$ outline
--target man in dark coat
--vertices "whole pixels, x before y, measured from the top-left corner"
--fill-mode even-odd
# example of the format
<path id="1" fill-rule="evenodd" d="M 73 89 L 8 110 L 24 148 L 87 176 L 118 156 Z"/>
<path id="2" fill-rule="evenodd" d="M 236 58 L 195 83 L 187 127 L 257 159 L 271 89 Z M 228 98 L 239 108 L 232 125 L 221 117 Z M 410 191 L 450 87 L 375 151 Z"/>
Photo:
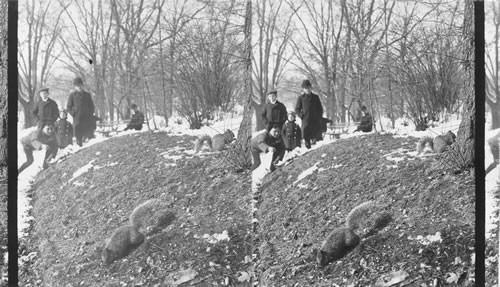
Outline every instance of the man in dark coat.
<path id="1" fill-rule="evenodd" d="M 68 99 L 67 108 L 68 112 L 72 115 L 73 119 L 73 126 L 77 144 L 81 146 L 84 139 L 90 138 L 93 132 L 92 128 L 94 124 L 93 121 L 94 108 L 94 104 L 92 99 L 90 93 L 83 90 L 83 83 L 82 78 L 78 77 L 74 79 L 73 83 L 75 87 L 75 91 L 70 94 Z"/>
<path id="2" fill-rule="evenodd" d="M 277 100 L 277 90 L 273 90 L 268 93 L 268 98 L 269 102 L 265 104 L 261 115 L 267 131 L 268 131 L 274 126 L 278 126 L 280 131 L 287 118 L 287 111 L 285 105 Z"/>
<path id="3" fill-rule="evenodd" d="M 323 112 L 323 108 L 320 100 L 318 95 L 312 93 L 312 88 L 311 84 L 309 80 L 304 80 L 302 84 L 303 92 L 298 98 L 295 109 L 296 113 L 302 120 L 301 126 L 302 130 L 302 136 L 304 140 L 305 145 L 308 149 L 311 147 L 311 143 L 315 144 L 317 140 L 322 138 L 321 123 L 322 116 Z"/>
<path id="4" fill-rule="evenodd" d="M 130 121 L 127 126 L 124 130 L 125 131 L 130 129 L 141 130 L 144 122 L 144 114 L 138 110 L 138 108 L 136 104 L 131 104 L 131 109 L 133 113 L 133 114 Z"/>
<path id="5" fill-rule="evenodd" d="M 372 117 L 365 106 L 363 105 L 361 108 L 362 115 L 360 121 L 360 123 L 356 130 L 354 132 L 360 131 L 365 132 L 371 132 L 373 127 L 373 121 Z"/>
<path id="6" fill-rule="evenodd" d="M 49 98 L 49 88 L 42 88 L 39 93 L 41 99 L 37 102 L 32 112 L 33 115 L 37 122 L 39 129 L 43 125 L 49 123 L 53 125 L 58 118 L 59 114 L 58 106 L 56 102 Z"/>

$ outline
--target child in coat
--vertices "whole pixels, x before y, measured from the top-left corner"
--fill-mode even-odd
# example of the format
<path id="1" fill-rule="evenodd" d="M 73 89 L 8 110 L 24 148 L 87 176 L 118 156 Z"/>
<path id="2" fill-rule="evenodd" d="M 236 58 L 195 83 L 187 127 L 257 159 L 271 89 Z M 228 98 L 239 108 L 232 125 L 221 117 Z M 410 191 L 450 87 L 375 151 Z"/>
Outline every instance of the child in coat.
<path id="1" fill-rule="evenodd" d="M 56 156 L 58 149 L 57 141 L 54 135 L 54 125 L 49 123 L 44 123 L 41 127 L 31 132 L 20 140 L 26 155 L 26 161 L 18 170 L 18 174 L 22 172 L 26 168 L 32 164 L 34 160 L 33 153 L 34 150 L 42 150 L 43 145 L 47 147 L 44 159 L 43 167 L 45 170 L 48 166 L 48 161 Z"/>
<path id="2" fill-rule="evenodd" d="M 300 126 L 295 123 L 295 112 L 289 112 L 288 114 L 288 118 L 287 122 L 283 125 L 282 131 L 282 135 L 283 141 L 285 148 L 286 151 L 291 151 L 297 147 L 301 147 L 301 143 L 302 137 L 301 130 Z"/>
<path id="3" fill-rule="evenodd" d="M 63 149 L 67 146 L 72 144 L 73 131 L 73 127 L 71 123 L 67 120 L 67 113 L 65 110 L 60 112 L 59 116 L 59 120 L 55 123 L 55 134 L 57 142 L 59 148 Z"/>

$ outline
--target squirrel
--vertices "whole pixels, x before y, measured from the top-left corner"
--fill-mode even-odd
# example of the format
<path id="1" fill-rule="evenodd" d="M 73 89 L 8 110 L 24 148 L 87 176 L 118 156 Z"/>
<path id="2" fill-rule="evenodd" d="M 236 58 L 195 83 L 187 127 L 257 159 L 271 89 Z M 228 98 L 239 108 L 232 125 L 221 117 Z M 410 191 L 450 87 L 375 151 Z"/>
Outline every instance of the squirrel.
<path id="1" fill-rule="evenodd" d="M 385 227 L 392 220 L 392 216 L 387 211 L 381 211 L 382 207 L 373 201 L 367 201 L 352 209 L 347 216 L 345 226 L 339 227 L 333 230 L 323 242 L 320 250 L 316 252 L 317 263 L 322 267 L 335 260 L 341 259 L 360 244 L 362 238 L 365 238 L 374 234 Z"/>
<path id="2" fill-rule="evenodd" d="M 235 137 L 234 133 L 230 130 L 228 129 L 222 134 L 218 134 L 214 136 L 213 137 L 213 138 L 208 135 L 204 135 L 198 138 L 195 143 L 195 153 L 198 153 L 205 142 L 206 142 L 212 151 L 222 151 L 225 147 L 225 145 L 230 143 L 231 142 L 232 142 Z"/>
<path id="3" fill-rule="evenodd" d="M 167 204 L 157 199 L 151 199 L 137 206 L 132 212 L 129 219 L 130 223 L 120 227 L 114 231 L 112 235 L 106 242 L 101 254 L 102 259 L 105 265 L 108 265 L 116 260 L 124 257 L 144 242 L 145 238 L 155 233 L 171 224 L 175 219 L 175 214 L 167 209 Z"/>
<path id="4" fill-rule="evenodd" d="M 450 145 L 454 143 L 456 139 L 456 135 L 451 131 L 449 131 L 445 134 L 439 135 L 434 138 L 427 136 L 420 139 L 417 143 L 417 154 L 425 153 L 424 154 L 433 152 L 437 153 L 441 153 L 445 151 Z"/>

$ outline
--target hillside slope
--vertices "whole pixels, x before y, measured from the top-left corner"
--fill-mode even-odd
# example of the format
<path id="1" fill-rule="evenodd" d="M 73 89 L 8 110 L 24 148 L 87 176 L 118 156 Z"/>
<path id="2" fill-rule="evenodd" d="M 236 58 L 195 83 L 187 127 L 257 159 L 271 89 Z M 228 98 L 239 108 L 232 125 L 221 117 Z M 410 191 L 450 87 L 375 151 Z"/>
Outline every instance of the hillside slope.
<path id="1" fill-rule="evenodd" d="M 24 286 L 161 286 L 182 279 L 188 280 L 196 286 L 216 285 L 236 281 L 250 266 L 249 256 L 251 251 L 250 222 L 250 212 L 245 208 L 249 201 L 250 177 L 248 173 L 236 174 L 230 172 L 221 156 L 210 154 L 192 156 L 187 151 L 193 148 L 194 137 L 184 136 L 170 136 L 165 133 L 139 133 L 120 137 L 112 138 L 84 149 L 39 174 L 33 184 L 33 207 L 32 212 L 35 222 L 30 233 L 21 243 L 20 255 L 27 259 L 19 266 L 20 284 Z M 159 198 L 169 203 L 170 208 L 176 213 L 177 219 L 164 231 L 147 239 L 141 246 L 126 257 L 106 267 L 101 262 L 100 251 L 105 241 L 115 229 L 127 223 L 129 215 L 135 206 L 151 198 Z"/>
<path id="2" fill-rule="evenodd" d="M 258 217 L 259 223 L 257 238 L 259 249 L 259 259 L 256 271 L 260 273 L 260 282 L 265 286 L 373 286 L 385 278 L 398 278 L 404 286 L 434 286 L 434 282 L 449 283 L 453 286 L 467 286 L 472 283 L 474 268 L 474 226 L 475 222 L 474 203 L 475 193 L 473 176 L 469 173 L 455 175 L 445 170 L 436 156 L 420 158 L 414 156 L 416 138 L 395 138 L 390 135 L 379 135 L 373 134 L 337 141 L 310 152 L 266 177 L 261 186 Z M 336 227 L 344 224 L 346 216 L 352 208 L 367 200 L 376 200 L 388 206 L 394 220 L 379 234 L 367 238 L 362 245 L 342 259 L 321 269 L 316 265 L 312 252 L 313 248 L 320 248 L 321 242 Z M 301 172 L 312 167 L 313 172 L 302 179 Z"/>

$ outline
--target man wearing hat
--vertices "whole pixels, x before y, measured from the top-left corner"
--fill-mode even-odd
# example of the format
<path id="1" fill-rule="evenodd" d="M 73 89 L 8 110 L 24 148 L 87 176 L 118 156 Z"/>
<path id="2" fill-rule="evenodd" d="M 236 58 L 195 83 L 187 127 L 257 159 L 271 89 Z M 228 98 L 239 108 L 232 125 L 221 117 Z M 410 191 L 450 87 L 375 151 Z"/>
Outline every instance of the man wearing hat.
<path id="1" fill-rule="evenodd" d="M 93 119 L 94 111 L 94 104 L 92 99 L 90 93 L 83 90 L 83 83 L 82 78 L 78 77 L 74 79 L 73 83 L 75 87 L 75 91 L 70 94 L 68 99 L 67 108 L 68 112 L 72 115 L 73 119 L 73 124 L 74 132 L 76 139 L 76 143 L 80 146 L 82 146 L 83 140 L 91 138 L 93 133 L 94 117 Z"/>
<path id="2" fill-rule="evenodd" d="M 315 144 L 317 140 L 322 140 L 321 119 L 322 121 L 323 108 L 320 100 L 318 95 L 312 93 L 312 86 L 309 80 L 303 80 L 302 85 L 303 93 L 299 96 L 297 101 L 295 110 L 297 115 L 301 118 L 302 122 L 301 121 L 302 135 L 305 145 L 308 149 L 311 147 L 311 143 Z"/>
<path id="3" fill-rule="evenodd" d="M 267 131 L 270 131 L 273 126 L 277 126 L 280 131 L 287 118 L 287 111 L 285 105 L 277 100 L 277 90 L 273 90 L 267 93 L 269 102 L 265 104 L 261 115 Z"/>
<path id="4" fill-rule="evenodd" d="M 40 100 L 36 103 L 32 113 L 37 123 L 39 128 L 44 124 L 54 124 L 58 117 L 59 113 L 58 106 L 56 102 L 49 98 L 49 88 L 43 88 L 39 90 Z"/>

